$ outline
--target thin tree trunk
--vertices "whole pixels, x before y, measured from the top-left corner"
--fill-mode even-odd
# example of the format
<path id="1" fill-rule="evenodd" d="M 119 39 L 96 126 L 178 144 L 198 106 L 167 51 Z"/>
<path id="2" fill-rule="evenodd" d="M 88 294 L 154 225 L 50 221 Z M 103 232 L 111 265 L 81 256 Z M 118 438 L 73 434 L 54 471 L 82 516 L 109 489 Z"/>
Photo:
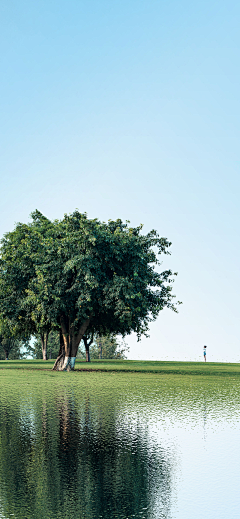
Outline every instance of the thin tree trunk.
<path id="1" fill-rule="evenodd" d="M 99 359 L 102 359 L 102 342 L 100 337 L 99 342 Z"/>
<path id="2" fill-rule="evenodd" d="M 3 346 L 5 356 L 5 360 L 9 360 L 9 355 L 13 347 L 14 347 L 15 341 L 14 339 L 7 339 L 5 346 L 5 347 Z"/>
<path id="3" fill-rule="evenodd" d="M 42 351 L 43 360 L 47 360 L 47 347 L 48 337 L 49 333 L 47 332 L 42 334 L 41 335 Z"/>
<path id="4" fill-rule="evenodd" d="M 43 360 L 47 360 L 47 348 L 48 340 L 49 332 L 46 332 L 45 335 L 44 343 L 45 359 Z"/>
<path id="5" fill-rule="evenodd" d="M 41 340 L 42 350 L 42 354 L 43 360 L 45 360 L 44 357 L 44 334 L 40 334 Z"/>
<path id="6" fill-rule="evenodd" d="M 87 344 L 86 349 L 86 362 L 90 362 L 90 357 L 89 344 Z"/>
<path id="7" fill-rule="evenodd" d="M 88 343 L 87 337 L 85 337 L 83 336 L 84 345 L 85 345 L 86 358 L 86 362 L 91 362 L 90 357 L 90 345 L 91 345 L 93 341 L 93 336 L 89 341 Z"/>

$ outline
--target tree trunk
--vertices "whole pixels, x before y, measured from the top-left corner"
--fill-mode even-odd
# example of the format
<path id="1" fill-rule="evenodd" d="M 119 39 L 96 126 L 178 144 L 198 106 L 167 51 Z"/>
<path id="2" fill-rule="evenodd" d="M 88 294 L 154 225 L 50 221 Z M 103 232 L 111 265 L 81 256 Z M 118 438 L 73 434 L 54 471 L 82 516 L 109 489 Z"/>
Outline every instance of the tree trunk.
<path id="1" fill-rule="evenodd" d="M 47 332 L 42 334 L 41 335 L 42 351 L 43 360 L 47 360 L 47 347 L 48 337 L 49 333 Z"/>
<path id="2" fill-rule="evenodd" d="M 100 337 L 99 342 L 99 359 L 102 359 L 102 342 Z"/>
<path id="3" fill-rule="evenodd" d="M 3 346 L 5 356 L 5 360 L 9 360 L 9 355 L 15 344 L 15 340 L 13 339 L 7 339 L 5 344 Z"/>
<path id="4" fill-rule="evenodd" d="M 86 358 L 86 362 L 90 362 L 91 361 L 90 358 L 90 349 L 89 351 L 90 345 L 91 345 L 93 341 L 93 336 L 89 341 L 88 343 L 87 337 L 85 337 L 83 336 L 84 345 L 85 345 Z"/>
<path id="5" fill-rule="evenodd" d="M 86 349 L 86 362 L 90 362 L 90 357 L 89 344 L 87 344 Z"/>
<path id="6" fill-rule="evenodd" d="M 62 331 L 60 331 L 60 344 L 58 356 L 56 360 L 52 369 L 53 370 L 58 370 L 61 365 L 62 365 L 62 361 L 64 360 L 64 344 Z"/>
<path id="7" fill-rule="evenodd" d="M 67 319 L 66 316 L 61 316 L 60 321 L 61 328 L 61 332 L 63 344 L 59 351 L 59 355 L 54 364 L 53 370 L 63 371 L 67 371 L 74 370 L 76 357 L 77 352 L 79 344 L 90 323 L 90 318 L 86 319 L 82 324 L 78 330 L 75 330 L 73 323 L 71 323 L 70 319 Z"/>

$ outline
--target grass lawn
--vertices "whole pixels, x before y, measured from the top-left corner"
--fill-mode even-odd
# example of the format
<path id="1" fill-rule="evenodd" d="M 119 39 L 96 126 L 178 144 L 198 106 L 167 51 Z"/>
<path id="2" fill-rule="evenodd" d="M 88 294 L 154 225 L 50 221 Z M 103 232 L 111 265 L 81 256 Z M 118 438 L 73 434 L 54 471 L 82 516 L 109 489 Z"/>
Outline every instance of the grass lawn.
<path id="1" fill-rule="evenodd" d="M 123 360 L 95 360 L 90 363 L 87 363 L 81 359 L 76 361 L 75 371 L 80 371 L 84 370 L 93 371 L 132 372 L 169 374 L 186 375 L 206 375 L 229 376 L 240 376 L 240 363 L 187 362 L 163 361 L 145 361 Z M 54 364 L 54 360 L 43 361 L 41 360 L 12 360 L 8 361 L 0 361 L 0 375 L 2 370 L 48 370 L 50 371 Z"/>

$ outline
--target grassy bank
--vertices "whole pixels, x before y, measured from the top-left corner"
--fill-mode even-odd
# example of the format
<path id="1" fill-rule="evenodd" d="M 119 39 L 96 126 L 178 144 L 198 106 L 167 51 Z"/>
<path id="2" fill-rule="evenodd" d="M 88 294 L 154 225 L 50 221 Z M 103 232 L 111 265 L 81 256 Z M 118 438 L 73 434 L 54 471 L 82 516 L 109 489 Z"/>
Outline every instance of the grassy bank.
<path id="1" fill-rule="evenodd" d="M 122 360 L 95 360 L 91 363 L 87 363 L 83 361 L 77 360 L 76 365 L 76 371 L 81 372 L 82 370 L 93 371 L 129 372 L 152 373 L 167 374 L 190 375 L 205 375 L 228 376 L 240 376 L 240 363 L 187 362 L 161 361 L 144 361 Z M 44 361 L 40 360 L 14 360 L 12 361 L 0 361 L 0 372 L 3 370 L 51 370 L 54 363 L 53 360 Z"/>

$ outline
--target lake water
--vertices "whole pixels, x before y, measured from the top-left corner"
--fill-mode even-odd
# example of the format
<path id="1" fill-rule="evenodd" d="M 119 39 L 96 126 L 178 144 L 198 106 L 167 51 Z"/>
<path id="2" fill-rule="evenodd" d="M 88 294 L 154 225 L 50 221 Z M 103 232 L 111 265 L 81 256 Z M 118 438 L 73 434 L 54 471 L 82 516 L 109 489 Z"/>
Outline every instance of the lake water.
<path id="1" fill-rule="evenodd" d="M 240 466 L 239 462 L 240 424 L 240 383 L 238 378 L 116 373 L 60 373 L 16 371 L 1 371 L 0 380 L 0 519 L 35 519 L 133 519 L 227 519 L 240 519 Z"/>

